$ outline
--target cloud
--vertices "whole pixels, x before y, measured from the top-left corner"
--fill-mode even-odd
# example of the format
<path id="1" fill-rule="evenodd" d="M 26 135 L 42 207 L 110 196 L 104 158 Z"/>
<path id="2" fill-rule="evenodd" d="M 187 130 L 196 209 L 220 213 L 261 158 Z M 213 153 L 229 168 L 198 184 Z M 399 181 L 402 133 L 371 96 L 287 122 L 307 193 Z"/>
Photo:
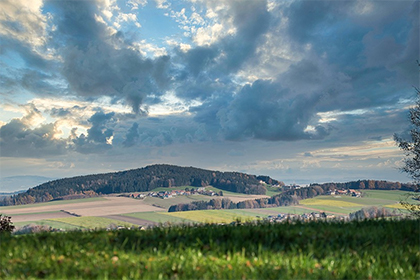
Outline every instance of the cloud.
<path id="1" fill-rule="evenodd" d="M 53 20 L 57 27 L 53 39 L 59 44 L 57 48 L 63 59 L 62 73 L 68 83 L 71 90 L 81 96 L 88 98 L 97 98 L 103 96 L 108 96 L 117 100 L 125 100 L 132 108 L 134 112 L 139 113 L 145 98 L 150 95 L 162 95 L 169 81 L 166 71 L 169 57 L 164 56 L 153 59 L 145 59 L 124 36 L 120 31 L 115 33 L 109 32 L 104 23 L 95 20 L 95 13 L 99 11 L 94 1 L 52 1 L 51 5 L 58 11 Z"/>
<path id="2" fill-rule="evenodd" d="M 58 133 L 55 123 L 44 124 L 32 129 L 24 118 L 20 119 L 13 119 L 8 123 L 0 127 L 0 153 L 2 157 L 47 157 L 66 154 L 67 144 L 65 140 L 55 138 L 55 134 Z"/>
<path id="3" fill-rule="evenodd" d="M 74 145 L 75 150 L 81 153 L 94 153 L 103 152 L 107 150 L 112 148 L 112 141 L 114 134 L 114 130 L 108 126 L 110 122 L 112 124 L 115 113 L 104 113 L 103 111 L 99 111 L 90 117 L 88 121 L 92 126 L 87 130 L 87 137 L 83 132 L 80 136 L 76 136 L 76 129 L 73 129 L 72 134 L 72 141 Z"/>
<path id="4" fill-rule="evenodd" d="M 126 147 L 130 147 L 134 145 L 136 140 L 139 138 L 138 125 L 137 123 L 133 123 L 132 127 L 129 129 L 126 135 L 126 139 L 124 140 L 123 145 Z"/>

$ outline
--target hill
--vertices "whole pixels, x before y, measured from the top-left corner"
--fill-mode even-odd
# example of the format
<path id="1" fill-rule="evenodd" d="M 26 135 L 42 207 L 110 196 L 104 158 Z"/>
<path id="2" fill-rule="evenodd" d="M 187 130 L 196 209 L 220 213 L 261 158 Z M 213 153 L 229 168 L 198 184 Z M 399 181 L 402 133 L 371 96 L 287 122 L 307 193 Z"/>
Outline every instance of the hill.
<path id="1" fill-rule="evenodd" d="M 111 173 L 82 176 L 51 181 L 30 189 L 23 193 L 13 196 L 2 201 L 0 205 L 16 205 L 33 203 L 38 202 L 44 202 L 69 196 L 96 196 L 102 194 L 149 191 L 158 188 L 163 188 L 186 186 L 200 187 L 210 185 L 228 191 L 249 194 L 266 194 L 266 189 L 261 182 L 265 182 L 273 184 L 281 184 L 267 176 L 258 176 L 235 172 L 226 172 L 214 171 L 190 167 L 183 167 L 171 165 L 151 165 L 143 168 Z"/>

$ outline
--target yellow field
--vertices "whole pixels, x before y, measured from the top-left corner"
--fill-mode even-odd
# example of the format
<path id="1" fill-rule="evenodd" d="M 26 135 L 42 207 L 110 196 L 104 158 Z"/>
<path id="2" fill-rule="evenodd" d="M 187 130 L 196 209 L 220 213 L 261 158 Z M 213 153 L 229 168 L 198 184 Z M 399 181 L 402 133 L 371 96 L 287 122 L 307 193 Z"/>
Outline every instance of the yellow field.
<path id="1" fill-rule="evenodd" d="M 196 211 L 170 212 L 161 212 L 160 214 L 172 216 L 190 220 L 198 222 L 207 223 L 229 223 L 238 219 L 242 221 L 248 221 L 256 218 L 250 216 L 240 215 L 229 211 L 219 210 L 198 210 Z"/>
<path id="2" fill-rule="evenodd" d="M 406 209 L 405 207 L 398 203 L 399 204 L 395 204 L 385 205 L 383 206 L 385 207 L 400 209 Z"/>
<path id="3" fill-rule="evenodd" d="M 333 200 L 325 199 L 319 199 L 313 198 L 311 199 L 306 199 L 299 202 L 299 204 L 304 205 L 308 205 L 308 206 L 312 205 L 323 206 L 344 207 L 363 207 L 364 205 L 359 204 L 350 202 Z"/>

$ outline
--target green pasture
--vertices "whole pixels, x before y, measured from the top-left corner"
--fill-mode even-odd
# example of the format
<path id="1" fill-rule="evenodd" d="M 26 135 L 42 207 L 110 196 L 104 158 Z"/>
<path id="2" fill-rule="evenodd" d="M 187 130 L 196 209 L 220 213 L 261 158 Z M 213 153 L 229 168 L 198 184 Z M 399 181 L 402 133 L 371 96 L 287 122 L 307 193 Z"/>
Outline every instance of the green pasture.
<path id="1" fill-rule="evenodd" d="M 406 191 L 392 190 L 361 190 L 365 195 L 366 196 L 362 198 L 371 198 L 378 199 L 391 200 L 397 202 L 398 202 L 405 198 L 406 194 L 407 195 L 411 193 Z"/>
<path id="2" fill-rule="evenodd" d="M 49 220 L 39 220 L 39 221 L 19 222 L 14 223 L 12 224 L 18 228 L 27 225 L 33 225 L 48 226 L 55 229 L 62 229 L 69 230 L 78 229 L 82 228 L 82 227 L 74 225 L 67 223 L 57 221 Z"/>
<path id="3" fill-rule="evenodd" d="M 123 214 L 120 216 L 125 216 L 137 218 L 146 220 L 150 221 L 164 224 L 165 223 L 190 223 L 194 221 L 174 216 L 166 215 L 162 213 L 164 212 L 137 212 L 135 213 Z"/>
<path id="4" fill-rule="evenodd" d="M 132 227 L 133 226 L 138 227 L 138 225 L 135 225 L 130 223 L 103 217 L 95 217 L 86 216 L 82 217 L 78 217 L 60 218 L 48 219 L 51 221 L 55 221 L 64 223 L 80 227 L 91 229 L 100 229 L 107 228 L 109 225 L 114 224 L 118 226 Z"/>
<path id="5" fill-rule="evenodd" d="M 272 187 L 267 185 L 265 186 L 267 190 L 266 193 L 266 195 L 271 196 L 277 195 L 281 193 L 281 188 L 276 187 Z"/>
<path id="6" fill-rule="evenodd" d="M 236 225 L 209 225 L 158 227 L 147 230 L 96 231 L 30 234 L 21 236 L 5 235 L 0 237 L 0 279 L 210 279 L 420 279 L 420 249 L 418 221 L 412 220 L 389 221 L 385 220 L 338 223 L 317 222 L 307 223 L 268 223 Z"/>
<path id="7" fill-rule="evenodd" d="M 0 206 L 0 212 L 8 210 L 26 208 L 38 207 L 56 205 L 68 204 L 79 203 L 89 202 L 96 201 L 106 200 L 105 198 L 101 197 L 93 197 L 91 198 L 86 198 L 70 200 L 59 200 L 47 202 L 30 204 L 21 205 L 9 206 Z"/>
<path id="8" fill-rule="evenodd" d="M 162 214 L 174 217 L 191 220 L 196 222 L 205 223 L 229 223 L 236 220 L 247 221 L 256 219 L 254 216 L 245 215 L 241 215 L 234 212 L 230 212 L 229 210 L 195 210 L 197 211 L 192 211 L 170 212 L 162 212 Z"/>

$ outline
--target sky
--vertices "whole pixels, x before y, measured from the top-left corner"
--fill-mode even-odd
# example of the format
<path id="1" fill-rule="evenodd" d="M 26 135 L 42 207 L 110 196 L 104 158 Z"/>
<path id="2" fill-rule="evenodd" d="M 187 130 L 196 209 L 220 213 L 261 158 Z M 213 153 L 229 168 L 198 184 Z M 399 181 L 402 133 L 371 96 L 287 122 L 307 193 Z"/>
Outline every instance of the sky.
<path id="1" fill-rule="evenodd" d="M 194 0 L 176 1 L 154 0 L 1 0 L 0 5 L 0 151 L 1 177 L 34 175 L 58 178 L 139 168 L 153 164 L 172 164 L 224 171 L 237 171 L 260 175 L 268 175 L 289 184 L 301 184 L 371 179 L 407 182 L 411 179 L 399 171 L 404 156 L 392 139 L 395 132 L 405 138 L 410 128 L 408 111 L 415 101 L 415 87 L 419 87 L 419 1 L 350 1 Z"/>

